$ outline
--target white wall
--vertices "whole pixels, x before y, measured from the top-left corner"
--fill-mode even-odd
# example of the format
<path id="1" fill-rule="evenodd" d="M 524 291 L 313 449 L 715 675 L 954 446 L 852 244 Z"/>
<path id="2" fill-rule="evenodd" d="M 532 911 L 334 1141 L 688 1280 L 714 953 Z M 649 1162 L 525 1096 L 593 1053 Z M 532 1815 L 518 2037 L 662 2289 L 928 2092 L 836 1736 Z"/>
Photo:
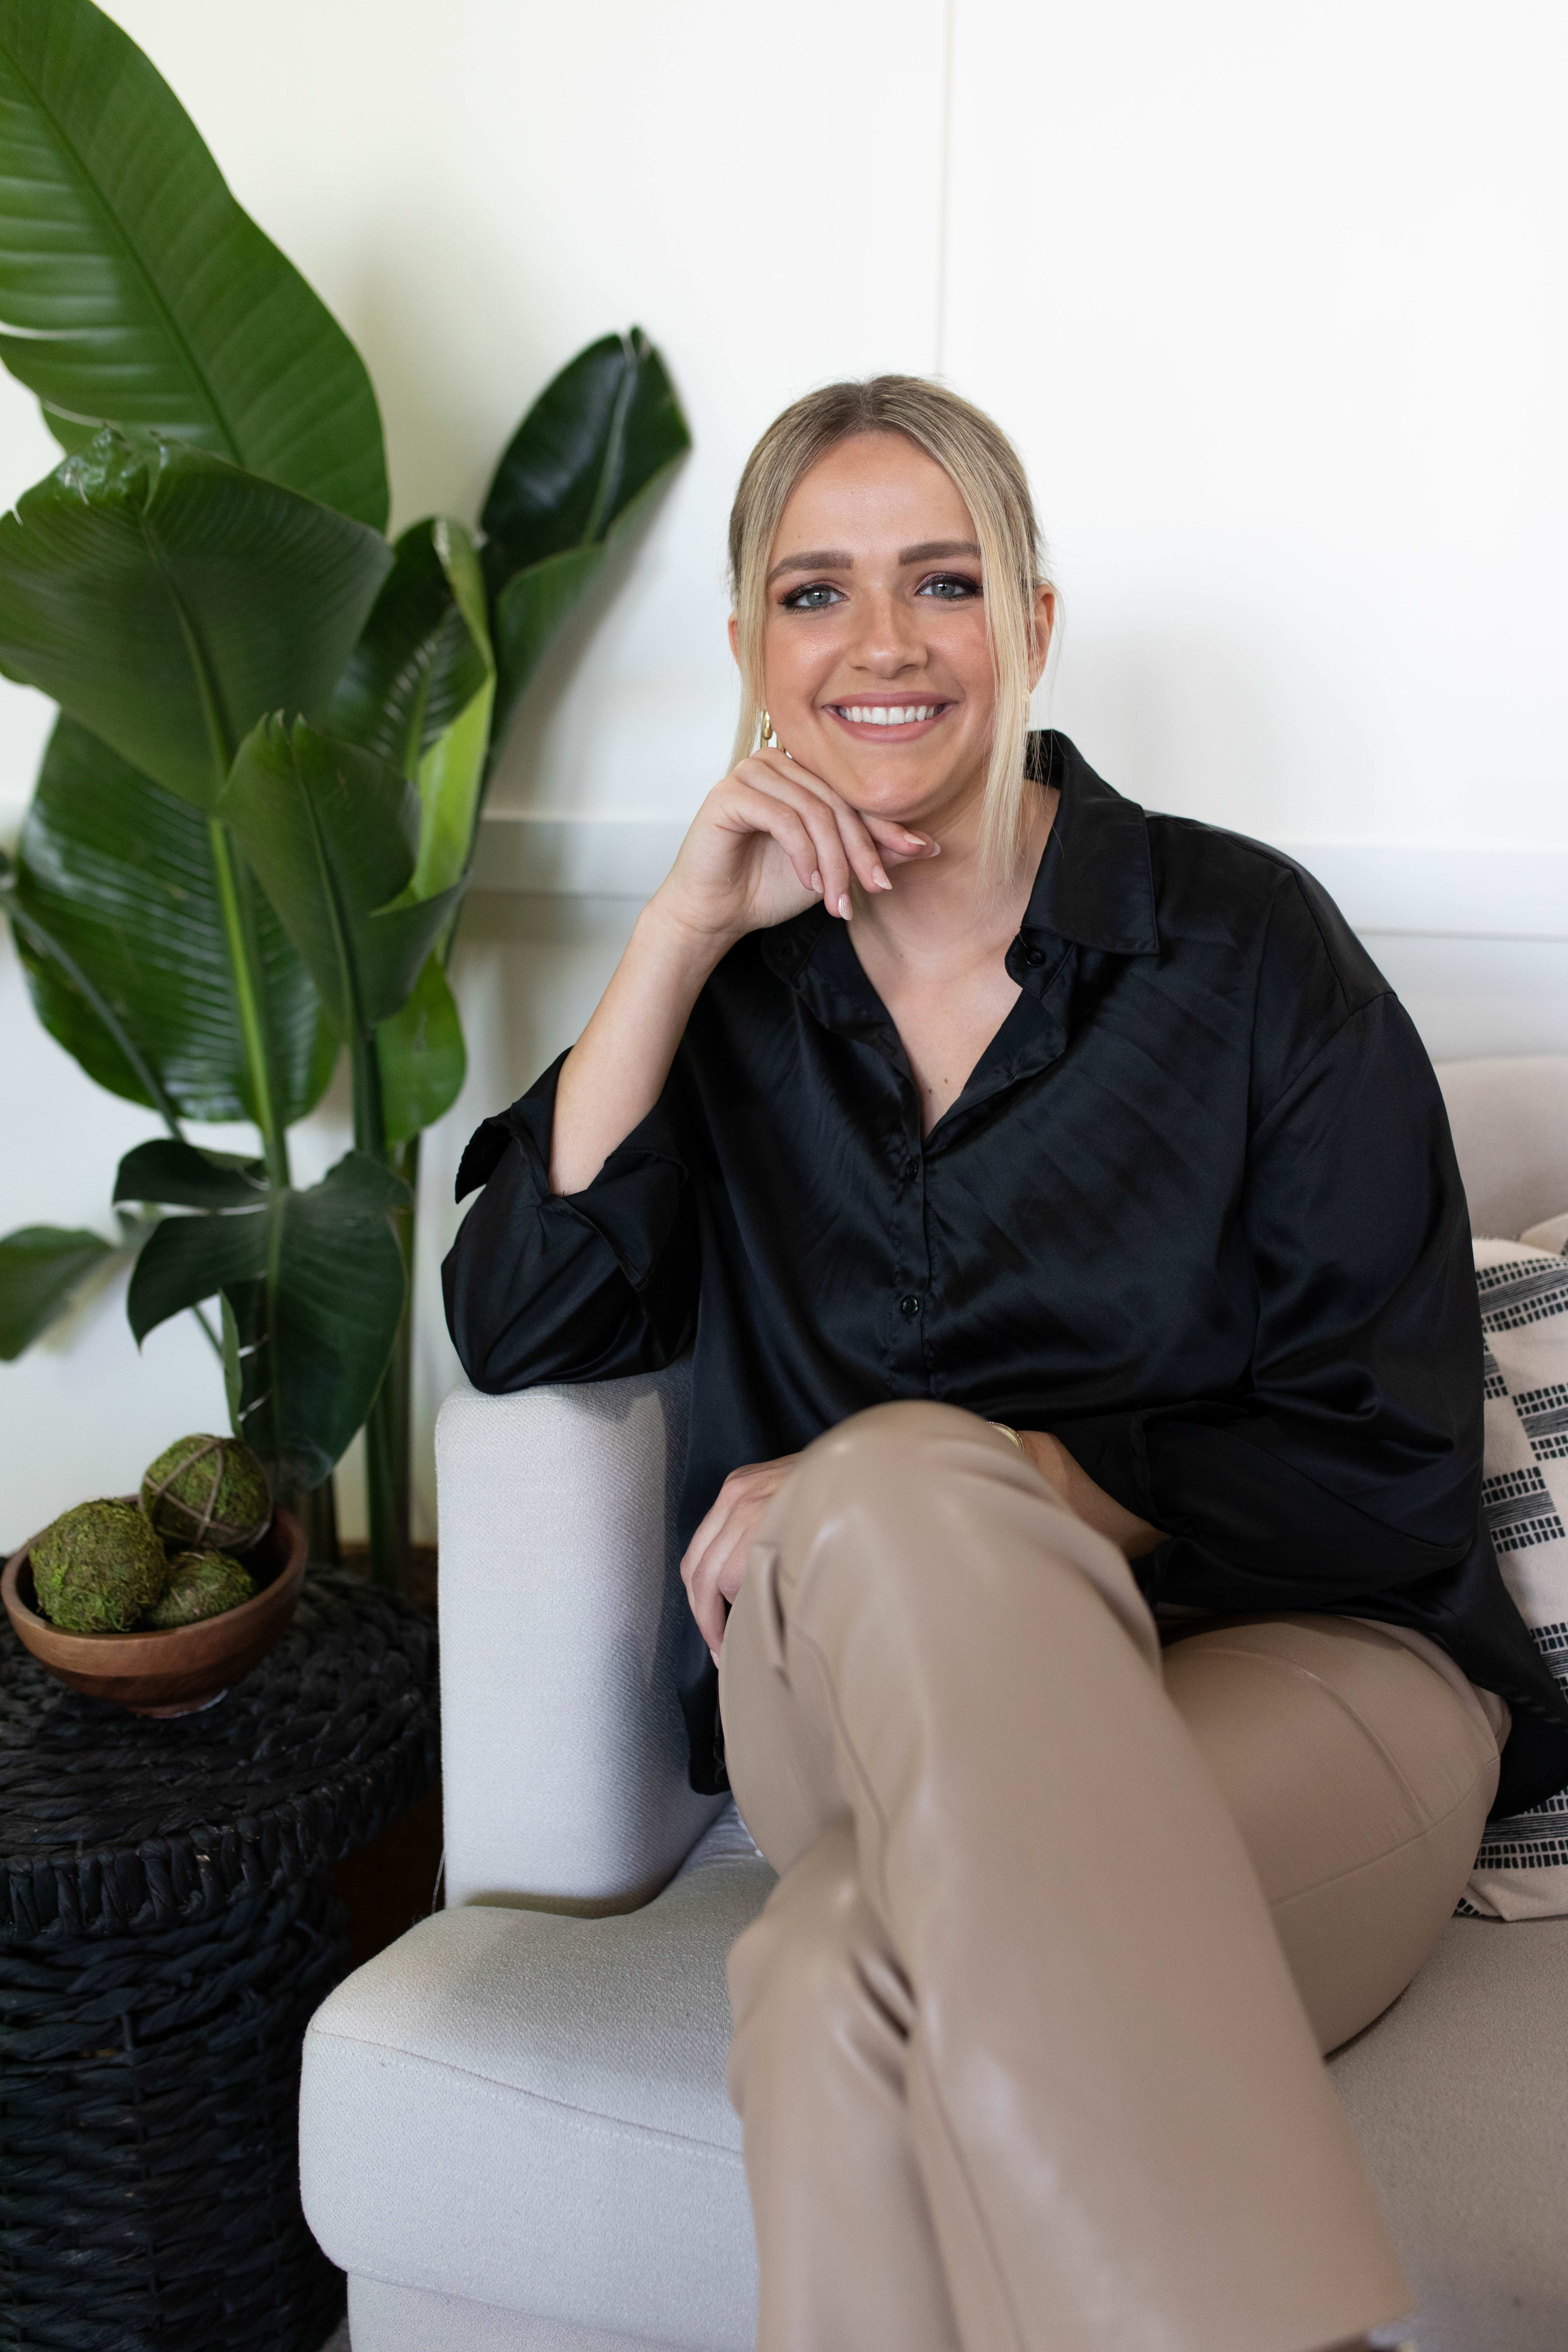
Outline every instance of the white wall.
<path id="1" fill-rule="evenodd" d="M 564 860 L 571 894 L 487 888 L 472 901 L 458 968 L 474 1059 L 468 1090 L 427 1149 L 417 1374 L 426 1414 L 451 1373 L 432 1284 L 462 1137 L 575 1033 L 624 936 L 663 830 L 631 836 L 618 819 L 680 821 L 721 770 L 732 721 L 721 575 L 722 520 L 746 447 L 785 399 L 835 373 L 933 368 L 996 412 L 1029 457 L 1068 604 L 1068 634 L 1047 709 L 1116 784 L 1140 797 L 1291 844 L 1343 890 L 1437 1053 L 1568 1047 L 1568 583 L 1562 405 L 1566 164 L 1552 111 L 1568 64 L 1568 17 L 1528 0 L 1480 14 L 1447 0 L 1328 0 L 1312 11 L 1203 0 L 1174 11 L 1152 0 L 855 0 L 791 15 L 752 0 L 119 0 L 116 15 L 180 90 L 243 200 L 308 273 L 366 352 L 385 411 L 398 523 L 441 506 L 471 517 L 493 457 L 540 383 L 584 341 L 636 319 L 662 344 L 691 417 L 698 448 L 659 514 L 550 662 L 498 783 L 486 880 L 560 883 L 562 858 L 539 866 L 537 814 L 600 820 Z M 0 1374 L 0 1539 L 15 1538 L 81 1494 L 125 1484 L 169 1434 L 222 1418 L 221 1388 L 194 1326 L 154 1334 L 140 1364 L 112 1299 Z M 31 1021 L 8 949 L 0 950 L 0 1046 L 11 1146 L 0 1160 L 0 1232 L 26 1221 L 102 1223 L 113 1159 L 151 1123 L 95 1090 Z M 20 815 L 47 710 L 0 683 L 0 826 Z M 27 397 L 0 379 L 0 496 L 11 499 L 54 458 Z M 341 1103 L 312 1120 L 300 1159 L 322 1166 L 347 1139 Z"/>

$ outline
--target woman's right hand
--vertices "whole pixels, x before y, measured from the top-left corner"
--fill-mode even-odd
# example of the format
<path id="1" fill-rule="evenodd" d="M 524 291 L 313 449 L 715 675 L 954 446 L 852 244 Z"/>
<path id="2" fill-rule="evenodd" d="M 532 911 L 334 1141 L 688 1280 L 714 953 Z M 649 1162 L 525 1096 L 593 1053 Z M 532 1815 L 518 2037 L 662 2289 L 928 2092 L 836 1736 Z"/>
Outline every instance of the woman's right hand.
<path id="1" fill-rule="evenodd" d="M 786 921 L 820 898 L 831 914 L 848 919 L 854 879 L 869 893 L 891 888 L 889 868 L 940 854 L 933 838 L 886 819 L 862 816 L 821 780 L 777 750 L 763 749 L 742 760 L 707 796 L 686 835 L 673 866 L 650 905 L 693 938 L 729 944 L 752 931 Z"/>

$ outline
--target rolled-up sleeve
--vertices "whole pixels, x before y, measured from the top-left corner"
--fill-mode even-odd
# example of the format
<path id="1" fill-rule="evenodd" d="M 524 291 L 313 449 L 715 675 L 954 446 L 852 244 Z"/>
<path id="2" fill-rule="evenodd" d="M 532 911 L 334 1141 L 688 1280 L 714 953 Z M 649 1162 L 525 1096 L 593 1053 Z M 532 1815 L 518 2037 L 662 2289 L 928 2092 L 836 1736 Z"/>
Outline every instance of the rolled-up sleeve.
<path id="1" fill-rule="evenodd" d="M 696 1313 L 700 1255 L 688 1143 L 673 1080 L 657 1106 L 609 1156 L 589 1187 L 571 1196 L 551 1192 L 548 1171 L 555 1097 L 563 1055 L 520 1100 L 479 1126 L 464 1152 L 456 1183 L 458 1200 L 482 1186 L 442 1267 L 447 1326 L 465 1371 L 477 1389 L 496 1394 L 547 1382 L 584 1383 L 659 1369 L 678 1359 L 688 1345 Z"/>
<path id="2" fill-rule="evenodd" d="M 1256 1338 L 1247 1394 L 1181 1402 L 1060 1428 L 1061 1437 L 1093 1478 L 1173 1539 L 1150 1559 L 1155 1596 L 1215 1611 L 1335 1606 L 1437 1575 L 1460 1564 L 1476 1544 L 1482 1437 L 1481 1348 L 1466 1203 L 1436 1076 L 1407 1016 L 1393 995 L 1379 995 L 1347 1017 L 1253 1129 L 1242 1214 L 1256 1287 Z"/>

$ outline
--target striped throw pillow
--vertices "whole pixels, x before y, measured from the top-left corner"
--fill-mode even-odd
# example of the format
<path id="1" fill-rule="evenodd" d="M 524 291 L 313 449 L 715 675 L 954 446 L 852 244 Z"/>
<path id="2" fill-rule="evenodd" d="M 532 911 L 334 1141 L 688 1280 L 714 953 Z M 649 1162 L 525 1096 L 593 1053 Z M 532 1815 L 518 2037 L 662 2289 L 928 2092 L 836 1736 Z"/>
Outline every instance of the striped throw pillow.
<path id="1" fill-rule="evenodd" d="M 1485 1433 L 1483 1505 L 1502 1574 L 1531 1633 L 1562 1682 L 1568 1683 L 1568 1256 L 1562 1255 L 1568 1218 L 1532 1229 L 1529 1243 L 1478 1239 L 1473 1246 L 1485 1344 Z M 1568 1791 L 1529 1814 L 1490 1822 L 1460 1907 L 1461 1913 L 1503 1919 L 1568 1915 Z M 1550 1237 L 1557 1250 L 1529 1244 Z"/>

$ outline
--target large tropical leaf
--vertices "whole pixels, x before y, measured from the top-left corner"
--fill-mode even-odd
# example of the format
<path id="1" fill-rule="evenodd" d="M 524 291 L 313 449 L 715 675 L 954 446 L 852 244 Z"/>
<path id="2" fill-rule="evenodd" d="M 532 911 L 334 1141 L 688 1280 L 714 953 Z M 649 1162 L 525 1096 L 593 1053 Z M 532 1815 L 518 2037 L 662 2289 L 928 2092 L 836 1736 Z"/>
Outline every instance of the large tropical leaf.
<path id="1" fill-rule="evenodd" d="M 609 335 L 583 351 L 552 381 L 525 416 L 498 465 L 482 509 L 487 574 L 494 589 L 514 572 L 573 547 L 600 540 L 651 483 L 690 447 L 690 436 L 662 359 L 639 328 L 626 335 Z"/>
<path id="2" fill-rule="evenodd" d="M 116 1175 L 114 1202 L 137 1202 L 205 1210 L 253 1209 L 265 1204 L 268 1187 L 263 1161 L 205 1150 L 179 1138 L 159 1138 L 133 1148 L 122 1157 Z"/>
<path id="3" fill-rule="evenodd" d="M 291 728 L 273 718 L 260 722 L 242 746 L 217 808 L 240 842 L 308 969 L 340 1035 L 361 1036 L 404 1007 L 455 899 L 453 890 L 417 902 L 405 896 L 419 845 L 419 798 L 414 788 L 374 753 L 320 734 L 300 719 Z"/>
<path id="4" fill-rule="evenodd" d="M 424 898 L 461 880 L 470 858 L 490 728 L 494 675 L 482 574 L 469 534 L 448 517 L 411 525 L 395 545 L 394 566 L 333 696 L 327 724 L 331 734 L 374 751 L 420 787 L 420 839 L 412 893 Z"/>
<path id="5" fill-rule="evenodd" d="M 372 750 L 412 780 L 425 753 L 483 689 L 490 671 L 481 596 L 477 628 L 458 600 L 451 572 L 456 549 L 472 565 L 471 542 L 460 525 L 447 519 L 426 519 L 410 526 L 395 542 L 393 564 L 332 698 L 327 722 L 332 734 Z"/>
<path id="6" fill-rule="evenodd" d="M 89 1230 L 34 1226 L 19 1229 L 0 1239 L 0 1360 L 14 1360 L 65 1310 L 82 1281 L 117 1254 L 114 1244 Z"/>
<path id="7" fill-rule="evenodd" d="M 50 740 L 19 848 L 15 902 L 28 923 L 18 940 L 33 1003 L 45 1025 L 98 1083 L 128 1099 L 152 1103 L 155 1087 L 184 1117 L 203 1120 L 257 1118 L 214 868 L 208 820 L 149 780 L 76 721 L 62 716 Z M 250 896 L 279 1116 L 289 1125 L 312 1108 L 329 1080 L 338 1048 L 310 980 L 263 893 L 242 877 Z"/>
<path id="8" fill-rule="evenodd" d="M 239 741 L 265 711 L 323 708 L 392 560 L 377 534 L 325 507 L 196 449 L 168 443 L 137 445 L 107 429 L 25 495 L 16 513 L 0 520 L 0 670 L 45 692 L 159 784 L 202 809 L 211 809 Z"/>
<path id="9" fill-rule="evenodd" d="M 466 1046 L 457 1004 L 438 956 L 428 957 L 412 994 L 399 1013 L 379 1025 L 374 1035 L 381 1078 L 384 1135 L 388 1145 L 403 1144 L 441 1117 L 459 1093 L 467 1070 Z"/>
<path id="10" fill-rule="evenodd" d="M 626 336 L 609 335 L 581 352 L 550 383 L 529 412 L 500 461 L 483 508 L 483 569 L 489 595 L 497 679 L 490 762 L 499 755 L 513 711 L 548 643 L 599 570 L 606 540 L 690 447 L 690 436 L 662 359 L 639 328 Z"/>
<path id="11" fill-rule="evenodd" d="M 484 782 L 493 701 L 494 675 L 480 569 L 468 532 L 443 517 L 412 525 L 396 544 L 395 563 L 333 698 L 329 720 L 333 733 L 377 752 L 417 785 L 420 796 L 418 852 L 407 892 L 416 899 L 451 889 L 466 877 Z M 467 1067 L 460 1020 L 438 956 L 431 957 L 403 1011 L 379 1026 L 376 1038 L 387 1141 L 403 1142 L 441 1116 L 457 1096 Z"/>
<path id="12" fill-rule="evenodd" d="M 14 1360 L 77 1304 L 83 1288 L 98 1289 L 106 1276 L 132 1264 L 159 1222 L 161 1213 L 140 1213 L 119 1211 L 120 1239 L 111 1243 L 89 1229 L 64 1229 L 44 1226 L 23 1228 L 0 1240 L 0 1360 Z M 213 1331 L 203 1320 L 207 1337 L 216 1344 Z"/>
<path id="13" fill-rule="evenodd" d="M 405 1292 L 405 1271 L 391 1218 L 410 1204 L 407 1185 L 364 1153 L 350 1152 L 310 1190 L 270 1193 L 260 1207 L 165 1218 L 144 1247 L 132 1280 L 128 1308 L 137 1339 L 180 1309 L 223 1292 L 226 1369 L 236 1430 L 261 1454 L 281 1493 L 316 1486 L 325 1478 L 369 1412 L 396 1333 Z M 194 1181 L 188 1165 L 172 1162 L 169 1180 L 175 1188 Z M 158 1179 L 145 1167 L 122 1179 L 137 1186 Z"/>
<path id="14" fill-rule="evenodd" d="M 20 331 L 0 337 L 0 360 L 40 397 L 46 417 L 69 448 L 100 421 L 155 429 L 293 488 L 379 530 L 385 526 L 387 492 L 380 420 L 369 379 L 355 349 L 297 271 L 236 203 L 186 112 L 141 49 L 89 0 L 0 0 L 0 319 Z"/>
<path id="15" fill-rule="evenodd" d="M 606 545 L 600 541 L 574 548 L 547 558 L 514 574 L 500 590 L 493 607 L 492 625 L 498 671 L 495 719 L 492 732 L 492 759 L 499 756 L 515 707 L 531 679 L 552 637 L 588 588 L 606 560 Z"/>

